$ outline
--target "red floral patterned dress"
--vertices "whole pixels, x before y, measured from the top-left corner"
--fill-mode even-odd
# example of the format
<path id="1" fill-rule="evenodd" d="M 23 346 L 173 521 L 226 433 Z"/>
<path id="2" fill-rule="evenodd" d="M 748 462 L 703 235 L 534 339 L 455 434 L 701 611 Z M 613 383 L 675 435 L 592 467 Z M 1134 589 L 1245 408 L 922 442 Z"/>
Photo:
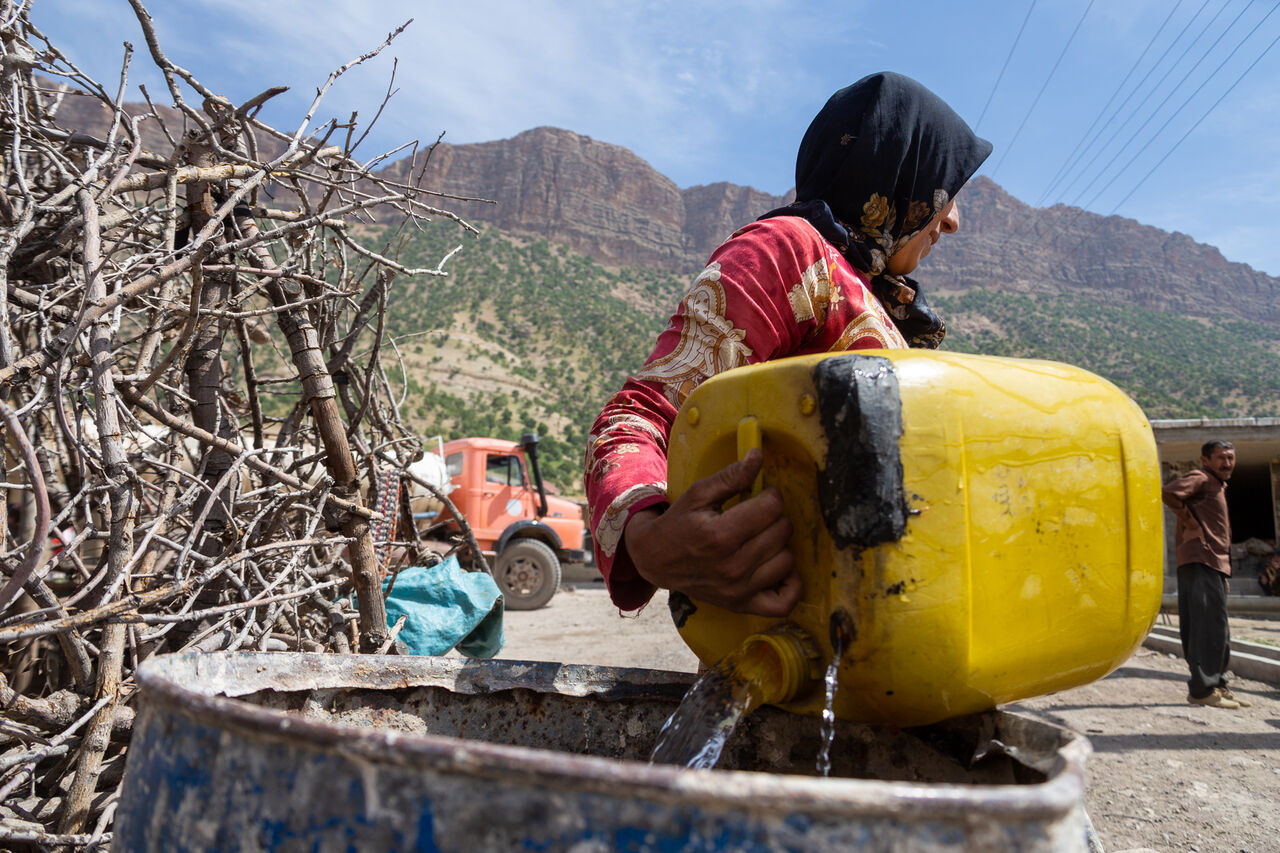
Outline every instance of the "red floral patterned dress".
<path id="1" fill-rule="evenodd" d="M 798 217 L 781 216 L 755 222 L 738 231 L 714 252 L 705 270 L 695 279 L 644 365 L 605 406 L 589 434 L 584 466 L 589 515 L 597 562 L 616 605 L 625 611 L 640 608 L 653 596 L 654 587 L 638 575 L 624 548 L 619 547 L 625 525 L 634 512 L 666 502 L 666 452 L 668 436 L 680 405 L 695 387 L 710 376 L 736 367 L 797 355 L 872 348 L 906 348 L 907 344 L 862 275 L 807 221 Z"/>

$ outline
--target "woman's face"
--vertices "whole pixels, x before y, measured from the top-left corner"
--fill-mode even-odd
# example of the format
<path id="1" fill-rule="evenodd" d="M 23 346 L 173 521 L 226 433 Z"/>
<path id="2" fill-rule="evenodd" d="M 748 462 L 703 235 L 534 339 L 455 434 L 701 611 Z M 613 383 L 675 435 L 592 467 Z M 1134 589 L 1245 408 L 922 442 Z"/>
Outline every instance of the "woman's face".
<path id="1" fill-rule="evenodd" d="M 914 271 L 922 259 L 927 255 L 943 233 L 954 233 L 959 229 L 960 217 L 954 197 L 927 225 L 888 259 L 887 271 L 895 275 L 907 275 Z"/>

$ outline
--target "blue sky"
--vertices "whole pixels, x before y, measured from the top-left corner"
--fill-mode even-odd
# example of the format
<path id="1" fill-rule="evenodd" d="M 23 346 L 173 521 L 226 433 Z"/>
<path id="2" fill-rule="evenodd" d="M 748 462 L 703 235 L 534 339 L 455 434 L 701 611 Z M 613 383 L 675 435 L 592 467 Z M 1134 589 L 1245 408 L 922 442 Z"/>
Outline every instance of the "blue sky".
<path id="1" fill-rule="evenodd" d="M 417 19 L 381 56 L 342 78 L 322 104 L 316 119 L 373 116 L 395 66 L 396 95 L 361 150 L 367 158 L 413 139 L 466 143 L 506 138 L 538 125 L 557 126 L 629 148 L 682 187 L 730 180 L 780 195 L 792 186 L 795 151 L 807 123 L 833 91 L 875 70 L 894 70 L 914 77 L 936 91 L 996 146 L 982 172 L 1029 205 L 1073 204 L 1107 216 L 1113 213 L 1218 246 L 1226 257 L 1280 276 L 1280 1 L 1267 0 L 919 0 L 911 3 L 754 0 L 657 2 L 469 0 L 149 0 L 166 54 L 213 89 L 239 102 L 277 83 L 293 86 L 265 117 L 292 130 L 331 70 L 375 46 L 406 19 Z M 129 87 L 144 83 L 156 98 L 163 93 L 127 0 L 33 0 L 32 19 L 72 61 L 114 91 L 126 39 L 137 48 Z"/>

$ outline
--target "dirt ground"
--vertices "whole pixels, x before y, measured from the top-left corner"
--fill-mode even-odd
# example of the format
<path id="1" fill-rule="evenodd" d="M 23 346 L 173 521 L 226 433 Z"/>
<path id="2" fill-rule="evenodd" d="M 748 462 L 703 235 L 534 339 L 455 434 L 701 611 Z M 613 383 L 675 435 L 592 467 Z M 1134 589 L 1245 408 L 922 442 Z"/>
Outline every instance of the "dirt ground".
<path id="1" fill-rule="evenodd" d="M 1087 809 L 1107 853 L 1126 851 L 1280 851 L 1280 688 L 1256 681 L 1232 680 L 1234 692 L 1254 705 L 1233 712 L 1187 704 L 1185 666 L 1180 658 L 1142 648 L 1111 676 L 1087 686 L 1010 706 L 1086 734 L 1095 750 L 1088 763 Z M 504 658 L 634 667 L 693 672 L 698 660 L 683 644 L 671 623 L 664 596 L 634 618 L 620 618 L 599 581 L 570 583 L 541 611 L 506 613 Z M 1280 619 L 1233 619 L 1233 637 L 1280 645 Z"/>

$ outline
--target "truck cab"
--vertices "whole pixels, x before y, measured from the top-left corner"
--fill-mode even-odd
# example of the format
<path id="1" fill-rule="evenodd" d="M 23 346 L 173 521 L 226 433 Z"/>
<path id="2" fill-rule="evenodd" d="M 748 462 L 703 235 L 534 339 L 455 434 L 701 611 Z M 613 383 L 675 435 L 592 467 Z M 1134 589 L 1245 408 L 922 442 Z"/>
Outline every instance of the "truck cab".
<path id="1" fill-rule="evenodd" d="M 509 610 L 535 609 L 546 604 L 560 586 L 562 563 L 590 563 L 593 558 L 589 548 L 584 548 L 586 533 L 581 506 L 571 501 L 547 495 L 538 466 L 536 433 L 526 433 L 520 442 L 489 438 L 463 438 L 444 443 L 442 450 L 451 485 L 449 497 L 466 519 L 479 546 L 493 565 L 493 573 Z"/>

